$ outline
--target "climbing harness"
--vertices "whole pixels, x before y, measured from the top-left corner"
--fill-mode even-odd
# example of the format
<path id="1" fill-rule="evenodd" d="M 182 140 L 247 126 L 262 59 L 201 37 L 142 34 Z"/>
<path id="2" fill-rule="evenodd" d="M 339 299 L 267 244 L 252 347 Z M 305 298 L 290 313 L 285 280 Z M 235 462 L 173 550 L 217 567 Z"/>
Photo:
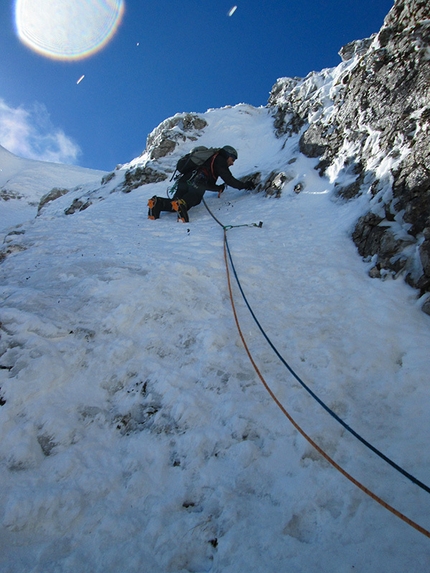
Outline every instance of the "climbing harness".
<path id="1" fill-rule="evenodd" d="M 329 408 L 301 379 L 287 363 L 272 343 L 256 317 L 245 295 L 239 280 L 233 261 L 227 237 L 227 231 L 236 227 L 249 226 L 262 227 L 262 222 L 242 225 L 223 225 L 213 214 L 203 199 L 204 205 L 214 220 L 223 228 L 224 236 L 224 256 L 230 300 L 237 329 L 247 354 L 255 371 L 271 397 L 283 413 L 295 428 L 319 454 L 345 477 L 380 505 L 409 525 L 430 539 L 430 531 L 424 528 L 397 510 L 358 481 L 331 458 L 299 425 L 280 402 L 264 378 L 255 362 L 249 349 L 241 329 L 238 318 L 232 290 L 229 262 L 239 289 L 247 307 L 259 329 L 274 352 L 288 370 L 309 394 L 348 431 L 362 443 L 382 459 L 426 492 L 430 493 L 430 488 L 395 463 L 356 432 Z"/>

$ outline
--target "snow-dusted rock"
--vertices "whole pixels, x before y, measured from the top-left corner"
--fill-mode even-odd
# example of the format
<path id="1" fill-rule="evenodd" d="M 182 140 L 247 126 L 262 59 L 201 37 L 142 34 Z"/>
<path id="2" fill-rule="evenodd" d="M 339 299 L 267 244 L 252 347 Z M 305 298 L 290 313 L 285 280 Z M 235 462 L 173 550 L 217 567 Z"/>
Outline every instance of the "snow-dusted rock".
<path id="1" fill-rule="evenodd" d="M 273 89 L 268 105 L 275 108 L 275 128 L 279 135 L 302 130 L 300 149 L 306 156 L 320 158 L 318 169 L 336 183 L 337 194 L 347 200 L 364 194 L 368 196 L 368 209 L 374 216 L 361 218 L 353 235 L 361 254 L 377 255 L 379 267 L 396 274 L 402 266 L 407 282 L 425 292 L 430 291 L 430 282 L 425 272 L 417 270 L 418 250 L 425 251 L 428 239 L 422 235 L 430 220 L 430 148 L 429 143 L 430 121 L 430 4 L 421 0 L 398 0 L 388 15 L 379 33 L 367 39 L 350 43 L 339 51 L 343 61 L 337 68 L 310 74 L 303 80 L 286 78 L 279 80 Z M 406 240 L 393 240 L 391 224 L 394 220 L 407 236 Z M 363 236 L 372 237 L 363 249 Z M 375 228 L 374 219 L 380 219 Z M 412 241 L 416 249 L 409 248 Z M 390 174 L 387 178 L 387 164 Z"/>

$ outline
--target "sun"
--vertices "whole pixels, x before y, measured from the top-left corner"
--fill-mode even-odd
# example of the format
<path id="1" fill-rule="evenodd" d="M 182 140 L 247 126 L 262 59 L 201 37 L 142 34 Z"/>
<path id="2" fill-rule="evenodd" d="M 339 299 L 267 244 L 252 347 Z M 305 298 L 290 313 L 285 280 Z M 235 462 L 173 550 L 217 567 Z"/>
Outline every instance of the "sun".
<path id="1" fill-rule="evenodd" d="M 15 24 L 18 37 L 25 45 L 41 55 L 58 60 L 75 60 L 87 57 L 102 49 L 111 39 L 118 28 L 124 12 L 124 0 L 15 0 Z"/>

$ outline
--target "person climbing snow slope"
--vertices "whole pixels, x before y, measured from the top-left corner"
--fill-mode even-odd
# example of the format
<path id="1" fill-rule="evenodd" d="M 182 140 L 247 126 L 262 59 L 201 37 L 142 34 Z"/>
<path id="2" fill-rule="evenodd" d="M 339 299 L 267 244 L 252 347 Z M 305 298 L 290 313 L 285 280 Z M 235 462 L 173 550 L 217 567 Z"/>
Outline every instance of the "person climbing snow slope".
<path id="1" fill-rule="evenodd" d="M 251 190 L 255 188 L 255 184 L 250 181 L 244 182 L 237 179 L 232 175 L 230 168 L 238 157 L 237 151 L 232 147 L 227 145 L 213 153 L 200 167 L 190 172 L 186 172 L 176 181 L 176 191 L 172 200 L 154 195 L 148 202 L 148 219 L 158 219 L 162 211 L 177 212 L 178 221 L 185 222 L 189 221 L 188 210 L 202 202 L 205 191 L 214 191 L 220 195 L 224 190 L 226 185 L 239 190 Z M 219 185 L 217 183 L 219 177 L 225 182 Z"/>

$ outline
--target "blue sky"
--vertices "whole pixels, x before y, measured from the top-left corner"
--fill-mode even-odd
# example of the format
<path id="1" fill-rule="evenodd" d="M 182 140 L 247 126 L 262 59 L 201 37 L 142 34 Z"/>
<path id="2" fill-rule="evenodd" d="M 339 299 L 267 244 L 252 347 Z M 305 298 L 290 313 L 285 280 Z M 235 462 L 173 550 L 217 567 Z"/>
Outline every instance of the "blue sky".
<path id="1" fill-rule="evenodd" d="M 125 9 L 117 32 L 103 49 L 87 58 L 74 61 L 54 60 L 33 51 L 20 41 L 16 32 L 14 1 L 0 2 L 0 144 L 16 154 L 26 157 L 76 164 L 96 169 L 111 170 L 118 164 L 130 161 L 144 150 L 147 136 L 160 122 L 178 112 L 196 112 L 244 102 L 257 106 L 266 105 L 272 85 L 282 76 L 305 76 L 311 71 L 336 66 L 340 61 L 338 50 L 350 41 L 367 37 L 380 29 L 384 18 L 393 5 L 393 0 L 303 0 L 256 1 L 195 0 L 146 2 L 142 0 L 125 0 Z M 78 21 L 69 23 L 71 29 L 78 37 L 83 26 Z M 227 14 L 235 4 L 238 8 L 231 17 Z M 101 0 L 87 0 L 88 5 Z"/>

